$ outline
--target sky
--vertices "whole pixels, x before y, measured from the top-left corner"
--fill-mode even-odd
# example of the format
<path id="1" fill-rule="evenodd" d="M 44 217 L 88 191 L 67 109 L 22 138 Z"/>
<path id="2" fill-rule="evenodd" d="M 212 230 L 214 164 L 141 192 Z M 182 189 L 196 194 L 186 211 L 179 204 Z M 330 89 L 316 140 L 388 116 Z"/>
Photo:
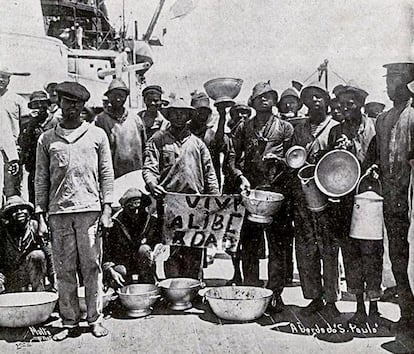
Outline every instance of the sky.
<path id="1" fill-rule="evenodd" d="M 163 27 L 168 28 L 163 47 L 154 48 L 155 64 L 147 74 L 147 81 L 152 84 L 158 83 L 164 86 L 166 92 L 173 91 L 185 97 L 194 89 L 203 90 L 202 84 L 209 79 L 222 76 L 236 77 L 245 80 L 238 100 L 246 100 L 255 82 L 270 80 L 272 85 L 280 92 L 289 86 L 292 79 L 303 81 L 310 76 L 324 59 L 329 59 L 329 89 L 342 82 L 335 74 L 348 81 L 352 80 L 371 93 L 368 99 L 386 101 L 384 71 L 382 64 L 410 55 L 413 24 L 412 7 L 405 0 L 258 0 L 199 0 L 194 10 L 184 17 L 171 20 L 170 8 L 175 0 L 167 0 L 155 33 L 160 33 Z M 157 3 L 155 0 L 125 0 L 127 19 L 137 19 L 140 33 L 144 32 Z M 118 23 L 122 8 L 122 0 L 107 0 L 111 18 Z M 132 22 L 128 28 L 133 29 Z"/>

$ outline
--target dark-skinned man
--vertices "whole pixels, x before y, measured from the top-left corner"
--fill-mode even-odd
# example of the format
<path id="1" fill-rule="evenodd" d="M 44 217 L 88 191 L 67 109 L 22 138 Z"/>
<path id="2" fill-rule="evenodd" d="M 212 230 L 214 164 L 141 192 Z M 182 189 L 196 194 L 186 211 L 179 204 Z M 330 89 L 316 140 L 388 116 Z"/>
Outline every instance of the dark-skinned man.
<path id="1" fill-rule="evenodd" d="M 103 264 L 103 268 L 105 276 L 105 283 L 114 288 L 118 288 L 131 283 L 135 274 L 139 278 L 136 280 L 140 283 L 155 283 L 156 278 L 155 267 L 151 254 L 156 244 L 161 242 L 161 238 L 156 227 L 156 218 L 148 213 L 147 208 L 151 203 L 150 197 L 137 188 L 129 188 L 119 200 L 122 207 L 113 217 L 113 227 L 108 231 L 107 236 L 104 241 Z"/>
<path id="2" fill-rule="evenodd" d="M 27 109 L 24 101 L 22 97 L 11 90 L 9 88 L 10 81 L 13 74 L 9 69 L 0 65 L 0 118 L 9 120 L 8 124 L 11 128 L 12 133 L 16 144 L 20 133 L 20 128 L 22 121 L 22 117 L 26 115 Z M 21 193 L 22 170 L 19 166 L 18 161 L 14 160 L 10 161 L 6 160 L 4 164 L 4 194 L 8 197 L 14 195 L 20 195 Z M 14 173 L 9 173 L 10 170 Z"/>
<path id="3" fill-rule="evenodd" d="M 159 130 L 165 130 L 169 127 L 169 122 L 165 118 L 160 112 L 160 110 L 165 100 L 162 99 L 162 88 L 157 85 L 150 85 L 145 88 L 142 92 L 143 99 L 146 109 L 138 113 L 144 124 L 146 135 L 148 139 L 156 132 Z"/>
<path id="4" fill-rule="evenodd" d="M 132 171 L 141 170 L 143 165 L 143 156 L 146 140 L 145 128 L 140 117 L 131 113 L 124 105 L 129 94 L 129 90 L 125 83 L 120 79 L 114 79 L 110 84 L 105 94 L 108 98 L 109 104 L 108 109 L 97 116 L 95 120 L 95 125 L 103 129 L 107 135 L 110 143 L 115 179 Z"/>
<path id="5" fill-rule="evenodd" d="M 271 86 L 269 82 L 259 82 L 254 86 L 248 104 L 256 110 L 256 115 L 240 124 L 236 130 L 233 139 L 236 155 L 236 165 L 243 174 L 239 176 L 242 187 L 247 189 L 252 188 L 265 189 L 270 183 L 268 176 L 268 164 L 266 160 L 267 156 L 282 158 L 284 154 L 284 147 L 292 137 L 293 129 L 291 124 L 279 118 L 271 112 L 278 100 L 278 94 Z M 244 284 L 249 285 L 260 286 L 259 271 L 260 246 L 264 243 L 265 233 L 269 247 L 269 256 L 268 271 L 269 281 L 267 287 L 273 291 L 273 297 L 271 305 L 272 309 L 277 312 L 283 311 L 283 302 L 281 296 L 286 280 L 286 243 L 288 239 L 286 233 L 289 227 L 287 220 L 283 215 L 288 212 L 288 203 L 285 203 L 279 214 L 275 216 L 272 223 L 264 226 L 250 221 L 245 218 L 241 232 L 241 255 L 244 278 Z M 284 184 L 286 176 L 279 180 L 280 186 Z"/>
<path id="6" fill-rule="evenodd" d="M 305 196 L 302 190 L 299 178 L 294 178 L 293 183 L 294 204 L 295 242 L 296 257 L 303 294 L 306 299 L 312 299 L 311 303 L 301 311 L 307 316 L 324 309 L 325 314 L 331 318 L 337 318 L 340 314 L 336 306 L 339 293 L 338 256 L 338 246 L 328 210 L 314 212 L 307 208 Z M 298 145 L 304 147 L 308 153 L 308 163 L 314 164 L 328 147 L 328 138 L 330 130 L 339 123 L 327 115 L 330 96 L 320 82 L 313 82 L 302 89 L 301 100 L 308 109 L 309 120 L 297 125 L 292 140 L 292 145 Z M 321 271 L 321 260 L 323 267 Z"/>
<path id="7" fill-rule="evenodd" d="M 34 204 L 35 200 L 34 181 L 35 176 L 36 160 L 36 152 L 37 142 L 41 134 L 46 131 L 53 128 L 57 125 L 58 121 L 49 110 L 50 105 L 51 103 L 46 93 L 42 91 L 36 91 L 31 94 L 28 108 L 31 110 L 30 115 L 30 119 L 24 127 L 23 127 L 18 139 L 18 143 L 21 149 L 21 162 L 25 167 L 26 171 L 29 173 L 28 178 L 28 185 L 29 201 Z"/>
<path id="8" fill-rule="evenodd" d="M 25 201 L 18 196 L 11 196 L 1 210 L 0 231 L 0 293 L 4 291 L 11 292 L 30 291 L 45 291 L 45 277 L 48 276 L 52 289 L 55 284 L 55 277 L 50 243 L 43 237 L 39 234 L 39 226 L 37 221 L 32 218 L 34 210 L 33 204 Z"/>
<path id="9" fill-rule="evenodd" d="M 150 192 L 157 200 L 157 213 L 160 225 L 162 224 L 163 212 L 163 197 L 168 192 L 192 194 L 219 194 L 219 186 L 209 150 L 202 140 L 191 134 L 187 123 L 195 116 L 196 111 L 181 98 L 172 101 L 163 111 L 171 126 L 154 134 L 147 144 L 143 172 L 143 177 Z M 165 265 L 165 272 L 167 277 L 185 276 L 194 278 L 198 278 L 200 274 L 202 255 L 203 249 L 184 246 L 170 246 L 170 256 Z"/>
<path id="10" fill-rule="evenodd" d="M 350 193 L 332 205 L 333 217 L 337 224 L 337 233 L 343 256 L 348 291 L 356 295 L 357 303 L 357 311 L 349 321 L 361 325 L 367 322 L 367 316 L 364 301 L 364 292 L 369 300 L 369 315 L 372 320 L 379 317 L 377 302 L 382 294 L 381 290 L 383 249 L 383 234 L 373 235 L 363 234 L 355 238 L 350 232 L 355 193 Z M 329 149 L 344 149 L 356 156 L 361 166 L 364 166 L 370 144 L 375 135 L 375 126 L 373 121 L 362 112 L 368 93 L 356 85 L 349 83 L 338 94 L 341 109 L 344 120 L 330 130 L 328 141 Z"/>
<path id="11" fill-rule="evenodd" d="M 102 324 L 102 296 L 101 239 L 98 227 L 108 228 L 112 227 L 111 212 L 111 204 L 113 200 L 113 189 L 114 175 L 108 138 L 102 129 L 81 120 L 81 113 L 91 94 L 84 86 L 74 82 L 62 82 L 56 86 L 63 119 L 55 128 L 42 134 L 38 142 L 36 158 L 35 188 L 36 210 L 38 214 L 40 231 L 46 232 L 45 218 L 47 213 L 52 237 L 52 245 L 59 290 L 59 309 L 64 329 L 52 338 L 57 341 L 79 334 L 79 323 L 81 316 L 77 294 L 78 284 L 77 275 L 78 263 L 84 281 L 87 307 L 87 320 L 92 329 L 92 334 L 98 338 L 109 334 Z"/>
<path id="12" fill-rule="evenodd" d="M 408 233 L 410 222 L 408 215 L 408 191 L 411 170 L 409 162 L 413 157 L 414 121 L 414 111 L 411 94 L 407 87 L 408 83 L 414 80 L 414 61 L 407 61 L 392 63 L 384 65 L 386 69 L 386 81 L 387 93 L 394 106 L 391 109 L 379 115 L 376 121 L 376 148 L 375 161 L 379 169 L 379 174 L 383 189 L 384 205 L 384 219 L 389 241 L 389 250 L 392 269 L 397 285 L 398 298 L 401 314 L 395 339 L 414 351 L 414 298 L 409 283 L 407 271 L 409 255 Z"/>

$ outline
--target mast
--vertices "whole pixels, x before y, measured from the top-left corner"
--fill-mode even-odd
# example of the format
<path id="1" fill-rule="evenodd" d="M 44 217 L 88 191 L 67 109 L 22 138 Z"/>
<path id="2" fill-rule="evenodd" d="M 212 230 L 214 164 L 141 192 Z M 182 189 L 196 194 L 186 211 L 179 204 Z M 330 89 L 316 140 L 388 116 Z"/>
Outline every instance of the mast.
<path id="1" fill-rule="evenodd" d="M 160 1 L 156 10 L 146 31 L 143 37 L 143 40 L 147 42 L 149 41 L 151 37 L 154 30 L 156 24 L 159 18 L 160 14 L 165 2 L 165 0 L 160 0 Z"/>

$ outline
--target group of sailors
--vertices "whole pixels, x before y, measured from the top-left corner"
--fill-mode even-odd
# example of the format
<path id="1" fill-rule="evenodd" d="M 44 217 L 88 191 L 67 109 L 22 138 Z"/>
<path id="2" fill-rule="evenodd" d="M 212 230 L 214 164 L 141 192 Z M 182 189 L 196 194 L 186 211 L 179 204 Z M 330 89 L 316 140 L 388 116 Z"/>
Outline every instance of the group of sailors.
<path id="1" fill-rule="evenodd" d="M 136 114 L 125 106 L 130 90 L 121 79 L 115 77 L 108 87 L 103 111 L 97 115 L 85 105 L 91 95 L 86 87 L 74 82 L 50 83 L 44 91 L 33 92 L 26 108 L 20 98 L 6 90 L 12 73 L 0 69 L 0 109 L 2 162 L 0 183 L 7 198 L 3 207 L 0 234 L 0 291 L 42 290 L 47 276 L 51 287 L 59 290 L 59 310 L 64 329 L 53 338 L 60 341 L 77 331 L 81 316 L 77 296 L 79 280 L 85 285 L 88 321 L 96 337 L 108 334 L 102 323 L 102 286 L 119 287 L 134 281 L 152 283 L 156 281 L 154 254 L 162 242 L 163 197 L 169 192 L 192 194 L 236 194 L 243 190 L 258 189 L 282 193 L 285 197 L 283 206 L 270 224 L 262 225 L 244 218 L 238 250 L 232 253 L 234 276 L 230 283 L 265 286 L 259 277 L 259 259 L 264 258 L 266 238 L 268 253 L 268 280 L 266 287 L 274 291 L 269 311 L 280 312 L 284 310 L 282 290 L 293 278 L 293 243 L 304 297 L 312 301 L 302 310 L 306 316 L 320 311 L 333 320 L 341 314 L 336 306 L 339 296 L 338 252 L 342 252 L 348 291 L 356 295 L 357 309 L 350 321 L 359 324 L 380 317 L 377 302 L 382 294 L 381 281 L 384 248 L 382 235 L 359 239 L 349 238 L 354 192 L 333 202 L 325 210 L 313 211 L 308 208 L 296 170 L 287 166 L 284 156 L 291 146 L 303 146 L 306 150 L 308 163 L 315 164 L 327 151 L 344 148 L 354 154 L 372 182 L 381 181 L 385 224 L 389 241 L 389 253 L 396 282 L 401 316 L 397 331 L 397 340 L 411 344 L 414 337 L 414 301 L 409 275 L 409 237 L 412 246 L 410 181 L 414 127 L 414 112 L 410 82 L 414 80 L 414 62 L 385 64 L 388 95 L 394 106 L 384 113 L 384 104 L 373 102 L 366 104 L 368 92 L 354 83 L 336 86 L 332 96 L 318 80 L 302 87 L 296 82 L 279 96 L 269 82 L 259 82 L 253 88 L 247 104 L 224 100 L 215 101 L 216 113 L 211 109 L 209 97 L 203 92 L 192 92 L 190 104 L 177 97 L 165 100 L 161 86 L 149 85 L 142 92 L 146 109 Z M 166 277 L 199 277 L 205 259 L 203 249 L 173 245 L 164 267 Z M 129 188 L 120 200 L 121 208 L 114 213 L 112 209 L 114 179 L 141 169 L 146 188 Z M 22 200 L 20 190 L 22 165 L 28 172 L 29 201 Z M 23 119 L 21 111 L 28 108 L 31 112 L 28 119 Z M 308 109 L 305 117 L 299 113 L 303 105 Z M 369 313 L 365 309 L 364 294 L 369 301 Z"/>

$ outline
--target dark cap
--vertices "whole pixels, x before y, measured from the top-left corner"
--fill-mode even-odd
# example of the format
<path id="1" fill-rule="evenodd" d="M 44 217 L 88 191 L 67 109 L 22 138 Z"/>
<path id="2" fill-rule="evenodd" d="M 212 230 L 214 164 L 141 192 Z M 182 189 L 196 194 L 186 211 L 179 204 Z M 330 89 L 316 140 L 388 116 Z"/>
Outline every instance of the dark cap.
<path id="1" fill-rule="evenodd" d="M 198 92 L 196 91 L 191 94 L 191 106 L 197 109 L 198 108 L 204 107 L 209 109 L 211 113 L 210 103 L 210 100 L 206 93 L 202 92 Z"/>
<path id="2" fill-rule="evenodd" d="M 302 102 L 303 102 L 308 108 L 311 103 L 313 95 L 313 94 L 317 93 L 322 94 L 325 98 L 327 106 L 328 104 L 329 106 L 330 97 L 328 92 L 322 84 L 318 81 L 313 81 L 315 82 L 312 82 L 302 89 L 300 97 Z"/>
<path id="3" fill-rule="evenodd" d="M 365 104 L 364 109 L 365 109 L 365 113 L 370 117 L 376 118 L 377 117 L 379 113 L 383 112 L 384 108 L 385 108 L 385 104 L 378 102 L 373 101 Z"/>
<path id="4" fill-rule="evenodd" d="M 47 94 L 43 91 L 34 91 L 30 96 L 30 100 L 28 104 L 28 108 L 33 109 L 33 103 L 36 102 L 47 102 L 47 104 L 50 104 L 50 101 Z"/>
<path id="5" fill-rule="evenodd" d="M 60 83 L 56 85 L 55 90 L 57 93 L 59 97 L 64 97 L 70 100 L 78 101 L 82 101 L 85 102 L 89 100 L 90 96 L 90 94 L 88 90 L 82 85 L 76 82 L 70 82 L 66 81 Z"/>
<path id="6" fill-rule="evenodd" d="M 108 90 L 103 94 L 106 96 L 107 96 L 109 92 L 110 92 L 117 89 L 126 92 L 129 96 L 130 91 L 128 87 L 126 85 L 124 81 L 118 78 L 114 78 L 109 85 Z"/>
<path id="7" fill-rule="evenodd" d="M 145 87 L 142 91 L 142 95 L 144 98 L 147 94 L 152 93 L 156 93 L 160 95 L 162 95 L 162 88 L 160 86 L 156 85 L 152 85 Z"/>
<path id="8" fill-rule="evenodd" d="M 265 94 L 269 92 L 271 92 L 274 96 L 275 104 L 278 100 L 278 95 L 277 91 L 272 88 L 269 80 L 268 82 L 259 82 L 253 87 L 251 96 L 250 96 L 248 100 L 248 104 L 251 108 L 252 107 L 254 99 Z"/>
<path id="9" fill-rule="evenodd" d="M 130 201 L 136 199 L 141 199 L 144 207 L 148 206 L 151 204 L 151 200 L 147 192 L 141 190 L 137 188 L 132 187 L 127 190 L 119 200 L 120 205 L 123 207 Z"/>

